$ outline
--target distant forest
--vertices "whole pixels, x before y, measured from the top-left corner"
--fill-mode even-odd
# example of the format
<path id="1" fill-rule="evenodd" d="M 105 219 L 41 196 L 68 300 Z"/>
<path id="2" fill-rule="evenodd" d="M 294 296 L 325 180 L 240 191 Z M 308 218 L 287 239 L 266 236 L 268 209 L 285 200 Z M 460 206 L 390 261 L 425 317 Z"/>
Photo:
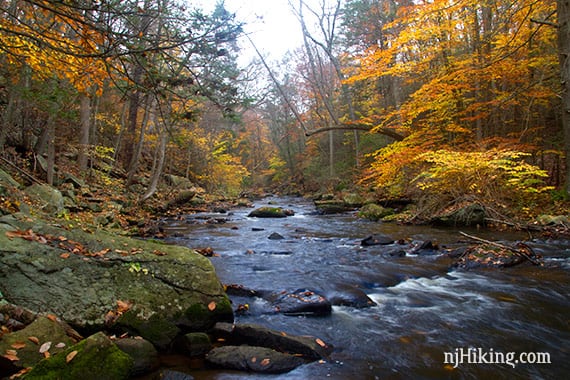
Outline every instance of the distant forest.
<path id="1" fill-rule="evenodd" d="M 12 164 L 54 186 L 65 171 L 101 184 L 116 179 L 142 203 L 159 192 L 166 173 L 185 177 L 206 191 L 230 197 L 255 189 L 302 193 L 357 191 L 377 199 L 413 199 L 425 214 L 467 202 L 479 202 L 508 216 L 530 216 L 567 200 L 570 187 L 569 147 L 570 143 L 570 39 L 568 2 L 547 0 L 351 0 L 289 1 L 305 43 L 275 63 L 260 55 L 245 67 L 239 65 L 240 45 L 251 44 L 243 30 L 244 24 L 220 2 L 210 14 L 194 7 L 192 1 L 164 0 L 102 0 L 66 1 L 44 0 L 0 0 L 0 154 L 3 165 Z"/>

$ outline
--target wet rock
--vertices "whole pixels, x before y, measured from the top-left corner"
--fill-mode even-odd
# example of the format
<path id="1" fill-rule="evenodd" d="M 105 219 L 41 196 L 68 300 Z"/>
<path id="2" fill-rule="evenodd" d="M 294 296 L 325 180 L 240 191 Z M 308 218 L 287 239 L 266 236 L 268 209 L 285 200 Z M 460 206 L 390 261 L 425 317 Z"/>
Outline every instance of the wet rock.
<path id="1" fill-rule="evenodd" d="M 242 285 L 238 284 L 228 284 L 230 285 L 225 285 L 225 289 L 227 294 L 229 295 L 243 297 L 252 297 L 259 296 L 259 292 L 255 290 L 247 288 Z"/>
<path id="2" fill-rule="evenodd" d="M 133 367 L 133 361 L 131 357 L 122 351 L 103 333 L 99 332 L 55 355 L 41 361 L 26 375 L 26 379 L 71 379 L 94 380 L 104 379 L 113 380 L 122 380 L 128 378 Z"/>
<path id="3" fill-rule="evenodd" d="M 201 356 L 205 354 L 211 350 L 212 346 L 209 336 L 206 333 L 189 333 L 183 336 L 178 339 L 175 345 L 178 352 L 185 354 L 191 357 Z"/>
<path id="4" fill-rule="evenodd" d="M 535 254 L 530 247 L 525 244 L 519 243 L 514 249 L 517 253 L 510 249 L 503 248 L 493 245 L 484 244 L 476 246 L 472 246 L 465 249 L 453 265 L 453 267 L 468 270 L 482 268 L 503 268 L 512 267 L 527 262 L 537 265 L 543 265 L 542 257 Z"/>
<path id="5" fill-rule="evenodd" d="M 364 246 L 385 245 L 389 245 L 394 243 L 395 241 L 393 238 L 387 235 L 383 234 L 376 234 L 367 237 L 361 241 L 361 245 Z"/>
<path id="6" fill-rule="evenodd" d="M 160 361 L 157 350 L 155 348 L 149 341 L 141 338 L 124 338 L 114 341 L 114 342 L 120 350 L 130 356 L 133 360 L 133 367 L 131 372 L 131 376 L 138 376 L 143 375 L 158 369 L 160 365 Z"/>
<path id="7" fill-rule="evenodd" d="M 332 311 L 331 303 L 324 297 L 309 289 L 298 289 L 292 292 L 286 292 L 279 295 L 272 303 L 275 311 L 286 315 L 299 316 L 297 315 L 310 316 L 323 316 L 330 315 Z"/>
<path id="8" fill-rule="evenodd" d="M 408 254 L 413 255 L 420 255 L 425 256 L 434 255 L 439 253 L 439 246 L 431 241 L 414 241 L 410 244 L 410 248 L 408 250 Z"/>
<path id="9" fill-rule="evenodd" d="M 292 355 L 279 352 L 272 349 L 263 347 L 241 346 L 223 346 L 212 350 L 206 355 L 206 362 L 215 367 L 260 373 L 275 374 L 288 372 L 304 364 L 304 360 L 298 357 Z"/>
<path id="10" fill-rule="evenodd" d="M 375 306 L 376 304 L 373 300 L 368 297 L 365 292 L 360 289 L 353 286 L 344 285 L 346 286 L 338 286 L 333 290 L 327 291 L 325 295 L 331 304 L 337 306 L 347 306 L 357 308 L 365 308 Z"/>
<path id="11" fill-rule="evenodd" d="M 294 211 L 285 209 L 278 207 L 262 206 L 252 211 L 248 215 L 248 217 L 267 218 L 282 218 L 294 215 Z"/>
<path id="12" fill-rule="evenodd" d="M 230 344 L 239 345 L 245 345 L 265 347 L 302 357 L 308 360 L 317 360 L 328 357 L 331 354 L 333 347 L 317 338 L 309 336 L 297 336 L 286 334 L 285 332 L 269 329 L 262 326 L 251 324 L 239 324 L 233 325 L 225 323 L 217 323 L 216 328 L 220 331 L 225 331 L 224 337 Z"/>
<path id="13" fill-rule="evenodd" d="M 165 370 L 160 372 L 160 373 L 156 379 L 159 380 L 194 380 L 194 377 L 188 374 L 186 374 L 182 372 L 171 370 Z"/>
<path id="14" fill-rule="evenodd" d="M 274 232 L 268 237 L 268 239 L 273 240 L 281 240 L 285 238 L 280 234 L 275 232 Z"/>

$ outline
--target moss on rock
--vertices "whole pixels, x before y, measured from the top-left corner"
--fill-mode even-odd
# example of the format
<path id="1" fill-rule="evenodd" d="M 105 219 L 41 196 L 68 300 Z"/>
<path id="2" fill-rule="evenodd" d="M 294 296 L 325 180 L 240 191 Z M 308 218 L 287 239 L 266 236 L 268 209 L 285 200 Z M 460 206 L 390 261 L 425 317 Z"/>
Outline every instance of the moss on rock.
<path id="1" fill-rule="evenodd" d="M 75 345 L 58 354 L 42 360 L 23 378 L 27 380 L 37 379 L 48 380 L 71 379 L 94 380 L 121 380 L 129 377 L 133 364 L 133 359 L 128 355 L 122 351 L 104 334 L 101 332 L 91 336 Z M 73 351 L 77 353 L 70 359 Z"/>

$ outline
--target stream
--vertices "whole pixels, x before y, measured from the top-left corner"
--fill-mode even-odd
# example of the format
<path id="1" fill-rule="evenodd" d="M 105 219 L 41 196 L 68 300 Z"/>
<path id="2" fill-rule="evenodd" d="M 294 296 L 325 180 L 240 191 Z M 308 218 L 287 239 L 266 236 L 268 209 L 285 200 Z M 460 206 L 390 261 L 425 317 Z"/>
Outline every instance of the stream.
<path id="1" fill-rule="evenodd" d="M 177 220 L 168 220 L 164 228 L 169 242 L 197 249 L 211 247 L 217 255 L 210 258 L 223 284 L 240 284 L 248 289 L 278 291 L 305 288 L 325 293 L 350 288 L 360 288 L 377 305 L 365 308 L 334 305 L 331 316 L 319 317 L 290 316 L 268 311 L 267 301 L 260 298 L 231 297 L 234 305 L 248 303 L 250 311 L 236 316 L 236 323 L 253 323 L 295 335 L 311 335 L 333 345 L 335 350 L 328 360 L 308 364 L 282 375 L 261 375 L 232 371 L 195 369 L 189 372 L 196 379 L 425 379 L 452 378 L 479 379 L 561 379 L 570 376 L 570 240 L 528 240 L 527 244 L 544 257 L 545 264 L 542 268 L 525 263 L 515 267 L 502 269 L 454 270 L 450 259 L 442 255 L 389 255 L 385 246 L 361 246 L 362 239 L 373 234 L 387 234 L 394 238 L 437 242 L 440 247 L 452 247 L 464 238 L 457 229 L 389 224 L 358 219 L 353 213 L 318 215 L 312 202 L 301 198 L 269 197 L 256 202 L 255 207 L 270 205 L 292 209 L 296 215 L 285 218 L 249 218 L 252 208 L 235 209 L 227 213 L 192 214 Z M 505 242 L 529 238 L 527 234 L 460 229 L 484 239 Z M 276 240 L 267 239 L 273 233 L 279 233 L 284 239 Z"/>

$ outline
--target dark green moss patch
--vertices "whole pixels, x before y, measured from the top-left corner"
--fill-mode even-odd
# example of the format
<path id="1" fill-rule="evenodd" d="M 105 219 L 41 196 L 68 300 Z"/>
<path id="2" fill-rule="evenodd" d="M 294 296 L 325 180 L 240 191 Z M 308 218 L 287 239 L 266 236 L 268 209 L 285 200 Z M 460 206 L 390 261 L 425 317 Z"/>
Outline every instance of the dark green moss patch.
<path id="1" fill-rule="evenodd" d="M 123 352 L 108 338 L 101 332 L 88 338 L 60 353 L 49 358 L 42 360 L 23 378 L 27 380 L 36 379 L 48 380 L 69 379 L 96 380 L 121 380 L 129 377 L 133 364 L 132 358 Z M 69 355 L 74 351 L 78 352 L 71 360 Z"/>

